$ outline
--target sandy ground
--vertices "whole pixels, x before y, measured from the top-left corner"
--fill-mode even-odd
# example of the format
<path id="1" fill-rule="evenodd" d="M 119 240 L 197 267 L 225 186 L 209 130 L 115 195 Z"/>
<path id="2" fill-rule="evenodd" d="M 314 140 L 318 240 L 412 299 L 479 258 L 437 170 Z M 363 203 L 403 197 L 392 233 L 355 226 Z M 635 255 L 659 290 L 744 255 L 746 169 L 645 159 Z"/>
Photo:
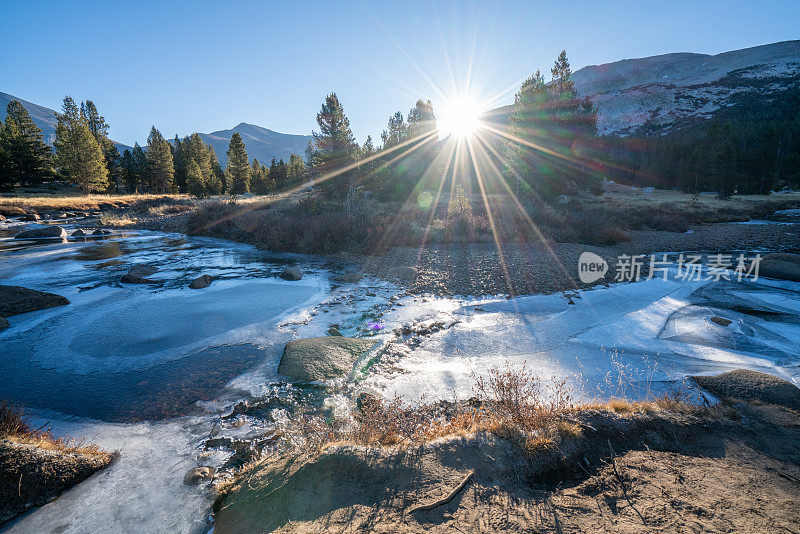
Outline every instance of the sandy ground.
<path id="1" fill-rule="evenodd" d="M 750 532 L 798 532 L 800 523 L 800 414 L 779 406 L 737 405 L 735 416 L 697 417 L 689 415 L 621 416 L 596 413 L 583 418 L 583 436 L 575 446 L 568 442 L 531 458 L 507 441 L 491 436 L 463 437 L 405 450 L 381 451 L 338 446 L 312 457 L 268 462 L 243 479 L 237 490 L 220 501 L 215 533 L 268 531 L 297 532 Z M 432 505 L 430 510 L 413 510 L 420 505 Z"/>

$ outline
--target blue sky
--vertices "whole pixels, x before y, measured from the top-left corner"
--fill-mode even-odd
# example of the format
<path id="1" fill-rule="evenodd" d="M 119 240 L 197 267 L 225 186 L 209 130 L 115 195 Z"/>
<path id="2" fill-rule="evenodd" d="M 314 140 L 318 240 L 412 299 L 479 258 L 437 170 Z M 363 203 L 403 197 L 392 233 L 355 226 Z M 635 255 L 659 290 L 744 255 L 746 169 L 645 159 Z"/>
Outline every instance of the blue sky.
<path id="1" fill-rule="evenodd" d="M 94 100 L 111 125 L 111 137 L 126 144 L 144 140 L 153 123 L 167 136 L 230 128 L 243 121 L 287 133 L 308 133 L 316 127 L 315 116 L 327 92 L 336 91 L 360 142 L 370 133 L 376 139 L 390 114 L 397 110 L 408 111 L 418 97 L 430 98 L 436 107 L 456 92 L 466 91 L 481 99 L 495 97 L 498 105 L 510 103 L 520 81 L 540 67 L 546 73 L 560 49 L 566 48 L 574 71 L 585 65 L 678 51 L 714 53 L 800 37 L 800 1 L 708 2 L 699 1 L 519 2 L 294 2 L 14 2 L 0 0 L 0 91 L 56 109 L 64 95 Z"/>

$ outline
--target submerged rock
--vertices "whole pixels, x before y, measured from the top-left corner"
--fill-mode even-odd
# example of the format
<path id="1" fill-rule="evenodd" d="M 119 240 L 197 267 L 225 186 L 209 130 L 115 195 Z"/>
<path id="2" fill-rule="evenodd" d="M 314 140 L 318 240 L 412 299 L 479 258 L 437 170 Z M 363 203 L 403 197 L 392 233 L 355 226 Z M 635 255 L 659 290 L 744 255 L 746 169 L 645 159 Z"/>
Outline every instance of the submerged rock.
<path id="1" fill-rule="evenodd" d="M 83 237 L 87 235 L 82 229 L 77 229 L 70 235 L 73 237 Z"/>
<path id="2" fill-rule="evenodd" d="M 194 485 L 198 484 L 203 481 L 211 479 L 215 473 L 215 469 L 212 467 L 198 467 L 192 469 L 185 475 L 184 480 L 184 485 Z"/>
<path id="3" fill-rule="evenodd" d="M 761 260 L 759 266 L 759 276 L 764 276 L 783 280 L 796 281 L 800 281 L 800 254 L 784 253 L 766 254 Z"/>
<path id="4" fill-rule="evenodd" d="M 6 319 L 2 317 L 0 317 L 0 330 L 2 330 L 8 327 L 9 325 L 9 321 Z"/>
<path id="5" fill-rule="evenodd" d="M 214 279 L 214 277 L 207 275 L 201 275 L 192 281 L 188 286 L 189 288 L 194 289 L 202 289 L 208 287 Z"/>
<path id="6" fill-rule="evenodd" d="M 336 328 L 332 326 L 328 329 L 328 331 L 327 332 L 329 336 L 343 337 L 343 334 Z"/>
<path id="7" fill-rule="evenodd" d="M 282 279 L 290 281 L 297 281 L 302 279 L 303 275 L 302 271 L 296 267 L 287 267 L 278 275 Z"/>
<path id="8" fill-rule="evenodd" d="M 67 237 L 66 231 L 60 226 L 53 225 L 44 227 L 26 230 L 21 232 L 14 237 L 18 239 L 40 239 L 44 238 L 49 239 L 62 239 Z"/>
<path id="9" fill-rule="evenodd" d="M 60 295 L 35 290 L 17 286 L 0 285 L 0 317 L 6 317 L 12 315 L 24 313 L 57 306 L 65 305 L 71 303 L 68 299 Z"/>
<path id="10" fill-rule="evenodd" d="M 344 283 L 356 283 L 360 281 L 362 277 L 362 273 L 355 271 L 349 271 L 333 277 L 333 282 Z"/>
<path id="11" fill-rule="evenodd" d="M 111 233 L 110 231 L 103 229 L 97 229 L 93 231 L 91 235 L 96 236 L 110 235 Z"/>
<path id="12" fill-rule="evenodd" d="M 124 283 L 147 284 L 160 284 L 164 282 L 161 280 L 154 280 L 145 277 L 152 275 L 159 270 L 157 268 L 147 265 L 138 264 L 131 267 L 127 273 L 121 277 L 120 282 Z"/>
<path id="13" fill-rule="evenodd" d="M 418 272 L 416 268 L 409 266 L 401 266 L 392 268 L 388 272 L 389 276 L 395 278 L 405 281 L 411 282 L 415 281 L 418 275 Z"/>
<path id="14" fill-rule="evenodd" d="M 341 376 L 347 374 L 353 369 L 353 365 L 377 343 L 373 340 L 333 336 L 294 340 L 288 343 L 285 347 L 278 369 L 278 373 L 301 381 L 317 381 Z"/>
<path id="15" fill-rule="evenodd" d="M 746 401 L 755 401 L 761 403 L 779 405 L 798 410 L 800 409 L 800 388 L 787 381 L 769 374 L 743 369 L 739 369 L 714 376 L 698 376 L 692 377 L 700 386 L 718 397 Z"/>

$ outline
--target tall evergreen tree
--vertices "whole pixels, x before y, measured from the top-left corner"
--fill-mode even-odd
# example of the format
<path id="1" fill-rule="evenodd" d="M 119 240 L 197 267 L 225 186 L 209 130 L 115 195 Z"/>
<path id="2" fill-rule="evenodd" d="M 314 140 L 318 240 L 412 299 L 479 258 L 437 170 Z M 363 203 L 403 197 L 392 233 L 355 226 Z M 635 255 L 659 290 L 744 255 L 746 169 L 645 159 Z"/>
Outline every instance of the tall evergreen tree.
<path id="1" fill-rule="evenodd" d="M 135 192 L 139 183 L 135 160 L 130 149 L 125 149 L 120 159 L 120 172 L 125 190 L 129 192 Z"/>
<path id="2" fill-rule="evenodd" d="M 147 160 L 153 187 L 161 193 L 173 192 L 174 184 L 174 170 L 172 152 L 170 145 L 164 138 L 160 132 L 153 126 L 148 137 L 148 141 Z"/>
<path id="3" fill-rule="evenodd" d="M 436 119 L 431 101 L 424 102 L 422 99 L 418 99 L 414 108 L 411 108 L 408 115 L 408 131 L 407 138 L 413 139 L 423 134 L 436 130 Z"/>
<path id="4" fill-rule="evenodd" d="M 198 197 L 202 197 L 208 194 L 203 174 L 200 166 L 194 159 L 190 159 L 187 165 L 186 178 L 186 183 L 187 191 L 191 194 Z"/>
<path id="5" fill-rule="evenodd" d="M 150 187 L 151 182 L 150 177 L 150 171 L 146 155 L 144 151 L 138 143 L 135 143 L 132 154 L 134 165 L 136 182 L 134 188 L 134 192 L 142 193 L 148 190 Z"/>
<path id="6" fill-rule="evenodd" d="M 71 97 L 65 97 L 61 113 L 57 115 L 58 122 L 54 144 L 56 151 L 56 163 L 61 174 L 70 181 L 80 187 L 84 193 L 105 190 L 108 184 L 108 174 L 102 150 Z"/>
<path id="7" fill-rule="evenodd" d="M 295 153 L 291 154 L 287 170 L 287 177 L 289 182 L 294 183 L 303 179 L 307 172 L 306 164 L 301 156 Z"/>
<path id="8" fill-rule="evenodd" d="M 331 93 L 326 98 L 316 120 L 321 131 L 312 133 L 312 138 L 307 149 L 307 160 L 314 174 L 320 175 L 348 165 L 354 162 L 357 146 L 349 122 L 335 93 Z"/>
<path id="9" fill-rule="evenodd" d="M 41 182 L 52 174 L 51 153 L 49 149 L 44 143 L 41 130 L 36 126 L 25 108 L 18 101 L 10 101 L 7 107 L 6 119 L 0 128 L 0 185 L 5 184 L 21 183 L 27 185 L 33 185 Z"/>
<path id="10" fill-rule="evenodd" d="M 187 192 L 187 179 L 188 163 L 182 141 L 179 139 L 176 133 L 172 146 L 174 173 L 174 178 L 179 192 Z"/>
<path id="11" fill-rule="evenodd" d="M 364 157 L 368 157 L 373 155 L 376 151 L 372 139 L 370 135 L 368 135 L 362 148 L 362 153 Z"/>
<path id="12" fill-rule="evenodd" d="M 226 168 L 226 179 L 229 194 L 244 194 L 249 192 L 250 182 L 250 167 L 244 143 L 239 133 L 233 133 L 227 153 L 228 160 Z"/>
<path id="13" fill-rule="evenodd" d="M 399 111 L 389 118 L 387 129 L 381 133 L 381 137 L 384 149 L 388 149 L 404 142 L 408 139 L 408 126 L 405 122 L 402 113 Z"/>

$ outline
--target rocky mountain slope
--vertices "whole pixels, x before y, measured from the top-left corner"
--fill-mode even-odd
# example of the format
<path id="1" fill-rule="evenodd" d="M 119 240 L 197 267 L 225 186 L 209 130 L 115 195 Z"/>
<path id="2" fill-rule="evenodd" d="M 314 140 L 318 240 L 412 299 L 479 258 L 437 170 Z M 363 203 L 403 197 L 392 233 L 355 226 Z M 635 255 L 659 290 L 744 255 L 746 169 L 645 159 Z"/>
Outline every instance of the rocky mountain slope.
<path id="1" fill-rule="evenodd" d="M 583 67 L 573 73 L 573 79 L 580 95 L 589 97 L 598 109 L 598 129 L 600 134 L 628 135 L 635 134 L 659 135 L 699 120 L 709 119 L 720 109 L 748 102 L 755 105 L 768 105 L 769 101 L 788 89 L 800 87 L 800 40 L 781 42 L 712 55 L 689 53 L 674 53 Z M 514 107 L 509 105 L 488 112 L 486 120 L 502 124 Z"/>
<path id="2" fill-rule="evenodd" d="M 232 133 L 239 133 L 244 142 L 249 159 L 257 159 L 262 163 L 268 164 L 273 157 L 288 162 L 290 156 L 293 152 L 304 157 L 306 147 L 311 139 L 310 135 L 296 135 L 279 133 L 260 126 L 246 123 L 240 123 L 232 129 L 216 131 L 208 134 L 199 134 L 204 142 L 214 148 L 218 158 L 223 166 L 227 163 L 227 152 Z"/>

